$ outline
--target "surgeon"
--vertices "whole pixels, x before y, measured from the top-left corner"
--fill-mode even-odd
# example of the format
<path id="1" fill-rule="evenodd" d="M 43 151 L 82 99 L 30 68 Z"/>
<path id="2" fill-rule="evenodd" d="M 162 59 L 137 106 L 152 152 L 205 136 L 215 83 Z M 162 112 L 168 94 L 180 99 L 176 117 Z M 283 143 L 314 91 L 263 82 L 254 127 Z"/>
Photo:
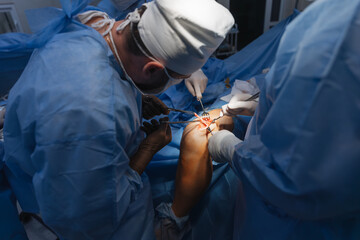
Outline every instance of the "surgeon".
<path id="1" fill-rule="evenodd" d="M 136 8 L 141 6 L 145 2 L 151 2 L 146 0 L 102 0 L 97 6 L 103 10 L 108 13 L 108 15 L 117 19 L 121 19 L 125 18 L 128 13 L 134 11 Z M 201 69 L 199 69 L 190 75 L 190 77 L 186 78 L 184 82 L 186 87 L 193 96 L 197 98 L 199 102 L 202 98 L 202 94 L 205 90 L 207 85 L 208 79 Z"/>
<path id="2" fill-rule="evenodd" d="M 211 156 L 219 161 L 228 161 L 242 180 L 244 191 L 238 198 L 238 209 L 235 225 L 234 239 L 360 239 L 360 141 L 360 44 L 360 0 L 324 0 L 315 2 L 288 26 L 280 44 L 275 62 L 267 76 L 265 86 L 262 90 L 259 103 L 246 139 L 242 141 L 234 137 L 232 133 L 224 130 L 214 134 L 209 140 L 209 151 Z"/>
<path id="3" fill-rule="evenodd" d="M 229 11 L 214 1 L 202 0 L 158 0 L 145 4 L 121 21 L 115 21 L 102 12 L 88 11 L 69 19 L 82 5 L 75 5 L 82 1 L 74 1 L 71 6 L 65 1 L 64 13 L 58 12 L 63 28 L 50 24 L 44 31 L 51 31 L 51 27 L 62 30 L 53 36 L 41 47 L 35 49 L 22 75 L 10 92 L 4 127 L 6 173 L 9 182 L 23 211 L 40 215 L 46 225 L 52 229 L 61 239 L 154 239 L 154 214 L 149 181 L 144 171 L 152 156 L 171 140 L 171 131 L 168 124 L 151 120 L 145 139 L 141 130 L 143 116 L 149 120 L 155 115 L 168 113 L 167 108 L 156 98 L 146 95 L 160 93 L 170 86 L 188 77 L 202 66 L 223 40 L 235 21 Z M 68 9 L 75 9 L 71 14 Z"/>

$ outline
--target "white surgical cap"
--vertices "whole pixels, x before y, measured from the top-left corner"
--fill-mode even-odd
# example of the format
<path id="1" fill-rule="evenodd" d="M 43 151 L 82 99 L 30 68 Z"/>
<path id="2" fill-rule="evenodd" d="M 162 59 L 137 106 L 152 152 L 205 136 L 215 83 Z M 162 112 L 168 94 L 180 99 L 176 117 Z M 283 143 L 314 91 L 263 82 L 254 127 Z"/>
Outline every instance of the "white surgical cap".
<path id="1" fill-rule="evenodd" d="M 209 57 L 217 48 L 225 38 L 227 33 L 234 24 L 234 20 L 230 12 L 224 7 L 218 3 L 212 0 L 156 0 L 146 4 L 147 9 L 143 14 L 138 24 L 138 28 L 141 39 L 146 47 L 155 58 L 168 68 L 180 74 L 187 75 L 194 72 L 203 66 Z"/>

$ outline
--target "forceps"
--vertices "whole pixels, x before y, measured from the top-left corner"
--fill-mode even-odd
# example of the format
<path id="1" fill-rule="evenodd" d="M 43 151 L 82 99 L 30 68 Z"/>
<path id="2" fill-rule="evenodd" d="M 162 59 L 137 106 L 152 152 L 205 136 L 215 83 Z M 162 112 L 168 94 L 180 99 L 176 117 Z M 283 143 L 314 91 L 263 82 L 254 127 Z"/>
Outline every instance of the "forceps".
<path id="1" fill-rule="evenodd" d="M 260 91 L 256 93 L 244 101 L 250 101 L 254 100 L 259 97 L 260 93 Z"/>
<path id="2" fill-rule="evenodd" d="M 200 122 L 200 120 L 188 120 L 186 121 L 163 121 L 163 123 L 174 124 L 185 123 Z M 184 110 L 172 108 L 168 108 L 169 111 L 172 111 L 184 113 L 195 116 L 195 112 Z"/>
<path id="3" fill-rule="evenodd" d="M 202 116 L 205 117 L 209 117 L 210 114 L 209 113 L 205 111 L 203 104 L 201 100 L 201 98 L 198 99 L 198 100 L 200 103 L 203 111 Z"/>
<path id="4" fill-rule="evenodd" d="M 180 112 L 192 115 L 195 115 L 195 112 L 183 110 L 172 108 L 168 108 L 169 112 L 170 111 Z"/>
<path id="5" fill-rule="evenodd" d="M 189 120 L 187 121 L 162 121 L 162 123 L 175 124 L 187 123 L 200 122 L 200 120 Z"/>

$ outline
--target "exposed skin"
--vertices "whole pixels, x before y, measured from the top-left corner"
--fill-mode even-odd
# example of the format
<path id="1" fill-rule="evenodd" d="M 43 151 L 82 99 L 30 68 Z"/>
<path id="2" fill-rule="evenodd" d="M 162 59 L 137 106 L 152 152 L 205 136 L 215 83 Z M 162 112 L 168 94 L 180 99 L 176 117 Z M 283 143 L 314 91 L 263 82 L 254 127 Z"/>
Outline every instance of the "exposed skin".
<path id="1" fill-rule="evenodd" d="M 209 186 L 211 180 L 213 168 L 212 167 L 212 162 L 208 150 L 208 139 L 212 136 L 209 132 L 197 123 L 190 123 L 184 130 L 182 137 L 180 148 L 180 155 L 176 175 L 174 201 L 173 200 L 172 209 L 176 216 L 181 217 L 188 215 L 190 211 L 200 199 Z M 232 131 L 233 129 L 233 122 L 231 117 L 224 116 L 214 123 L 210 127 L 213 132 L 219 131 L 219 129 L 226 129 Z M 216 109 L 209 112 L 212 119 L 219 116 L 220 109 Z"/>
<path id="2" fill-rule="evenodd" d="M 176 216 L 181 217 L 186 216 L 192 208 L 199 200 L 209 185 L 212 175 L 212 165 L 207 147 L 208 141 L 208 137 L 207 130 L 200 130 L 198 127 L 198 123 L 190 123 L 184 130 L 180 148 L 180 155 L 177 169 L 175 187 L 175 193 L 172 208 Z"/>

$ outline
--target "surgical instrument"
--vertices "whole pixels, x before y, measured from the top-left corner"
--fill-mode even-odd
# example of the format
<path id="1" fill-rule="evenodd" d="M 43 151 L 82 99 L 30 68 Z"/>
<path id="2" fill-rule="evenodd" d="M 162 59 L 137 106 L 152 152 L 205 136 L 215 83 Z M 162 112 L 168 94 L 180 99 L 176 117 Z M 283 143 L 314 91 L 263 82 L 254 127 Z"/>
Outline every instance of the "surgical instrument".
<path id="1" fill-rule="evenodd" d="M 189 120 L 187 121 L 161 121 L 161 123 L 176 124 L 185 123 L 200 122 L 200 120 Z"/>
<path id="2" fill-rule="evenodd" d="M 192 115 L 194 115 L 194 112 L 190 111 L 183 110 L 172 108 L 168 108 L 169 111 L 172 111 L 184 113 Z"/>
<path id="3" fill-rule="evenodd" d="M 199 99 L 198 99 L 198 100 L 200 103 L 203 110 L 203 113 L 201 115 L 205 117 L 209 117 L 211 115 L 209 113 L 205 111 L 203 104 L 200 97 Z"/>
<path id="4" fill-rule="evenodd" d="M 244 101 L 250 101 L 254 100 L 259 97 L 260 93 L 260 91 L 256 93 Z"/>

